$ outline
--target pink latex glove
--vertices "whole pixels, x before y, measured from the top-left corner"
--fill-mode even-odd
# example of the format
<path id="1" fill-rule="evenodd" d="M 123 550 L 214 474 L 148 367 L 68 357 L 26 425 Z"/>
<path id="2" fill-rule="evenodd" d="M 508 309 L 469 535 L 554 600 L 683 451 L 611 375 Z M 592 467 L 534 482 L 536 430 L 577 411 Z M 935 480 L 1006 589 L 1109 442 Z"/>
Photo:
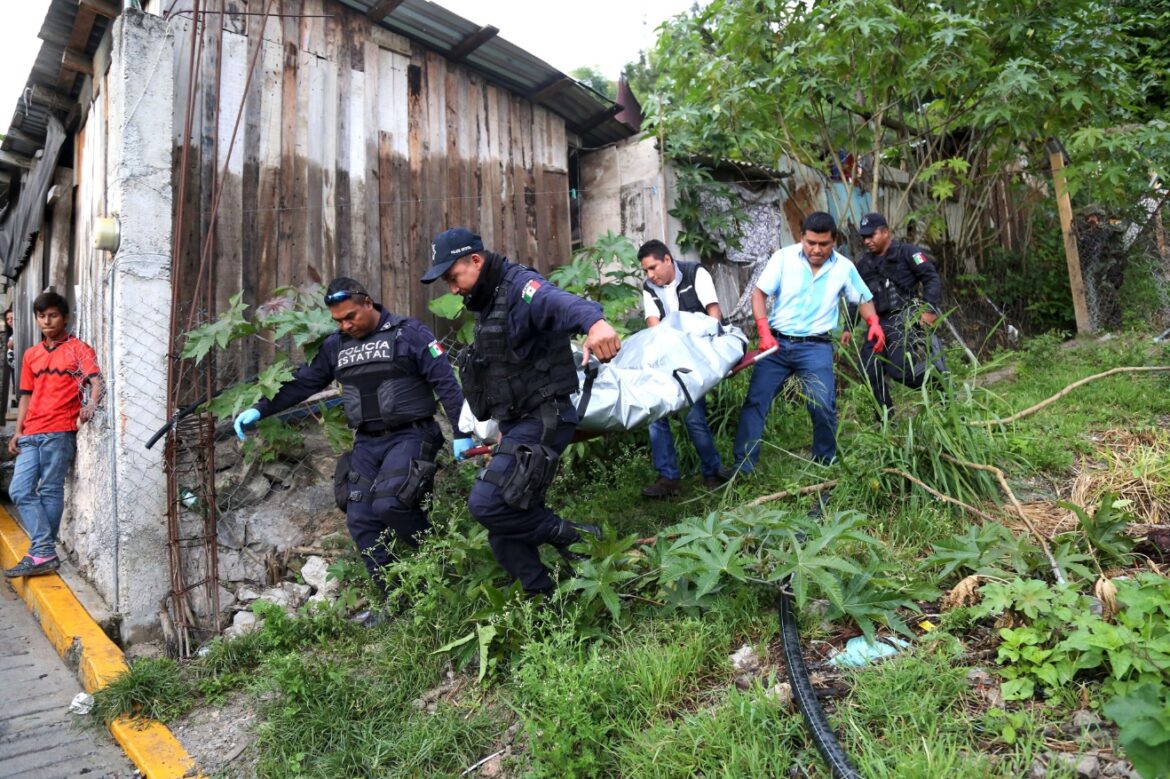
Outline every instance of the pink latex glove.
<path id="1" fill-rule="evenodd" d="M 869 327 L 867 334 L 867 341 L 875 341 L 873 350 L 880 353 L 884 350 L 886 339 L 884 332 L 880 325 L 878 315 L 871 315 L 865 320 Z"/>
<path id="2" fill-rule="evenodd" d="M 770 326 L 766 317 L 760 317 L 755 320 L 759 336 L 759 348 L 761 352 L 778 346 L 778 343 L 772 334 Z"/>

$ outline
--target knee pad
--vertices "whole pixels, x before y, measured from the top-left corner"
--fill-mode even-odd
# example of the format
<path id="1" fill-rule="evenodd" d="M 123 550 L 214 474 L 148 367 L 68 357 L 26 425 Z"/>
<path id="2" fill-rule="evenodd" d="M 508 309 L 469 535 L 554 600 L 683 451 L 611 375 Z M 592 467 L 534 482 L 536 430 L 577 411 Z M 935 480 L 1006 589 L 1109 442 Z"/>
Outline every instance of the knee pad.
<path id="1" fill-rule="evenodd" d="M 362 477 L 356 471 L 351 468 L 352 458 L 352 451 L 343 454 L 337 459 L 333 480 L 334 497 L 337 508 L 343 512 L 347 512 L 350 501 L 357 502 L 369 499 L 369 489 L 372 485 L 369 480 Z"/>
<path id="2" fill-rule="evenodd" d="M 486 519 L 508 507 L 499 498 L 498 493 L 490 489 L 488 483 L 477 479 L 474 483 L 468 498 L 468 508 L 472 517 L 482 523 Z"/>

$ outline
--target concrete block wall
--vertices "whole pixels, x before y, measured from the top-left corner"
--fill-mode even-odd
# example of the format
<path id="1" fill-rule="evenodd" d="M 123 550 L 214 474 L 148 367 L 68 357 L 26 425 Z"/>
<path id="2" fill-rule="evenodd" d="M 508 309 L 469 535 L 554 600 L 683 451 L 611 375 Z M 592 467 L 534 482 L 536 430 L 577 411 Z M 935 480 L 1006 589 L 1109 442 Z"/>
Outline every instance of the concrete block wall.
<path id="1" fill-rule="evenodd" d="M 129 642 L 151 639 L 160 633 L 158 613 L 169 586 L 163 446 L 146 451 L 144 442 L 167 418 L 166 387 L 170 319 L 173 194 L 173 39 L 163 18 L 128 9 L 113 23 L 110 65 L 85 131 L 85 144 L 104 145 L 104 165 L 88 166 L 90 181 L 79 184 L 79 193 L 92 193 L 78 207 L 79 262 L 78 309 L 86 314 L 79 322 L 78 335 L 96 347 L 107 384 L 103 417 L 79 431 L 76 465 L 69 495 L 64 538 L 78 556 L 82 570 L 122 620 L 122 638 Z M 92 220 L 104 216 L 118 217 L 122 239 L 114 254 L 92 248 Z"/>

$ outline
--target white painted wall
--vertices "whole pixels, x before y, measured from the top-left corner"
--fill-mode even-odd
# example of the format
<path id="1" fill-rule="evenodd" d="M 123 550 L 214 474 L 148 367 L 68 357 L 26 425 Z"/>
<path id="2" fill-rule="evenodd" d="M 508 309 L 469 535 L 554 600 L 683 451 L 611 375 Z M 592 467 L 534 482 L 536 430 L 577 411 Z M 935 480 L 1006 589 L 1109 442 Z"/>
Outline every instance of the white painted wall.
<path id="1" fill-rule="evenodd" d="M 608 231 L 626 235 L 637 247 L 649 239 L 663 240 L 675 251 L 679 251 L 673 241 L 682 228 L 681 222 L 667 213 L 676 199 L 674 172 L 668 168 L 663 172 L 655 139 L 633 138 L 582 155 L 580 174 L 581 202 L 581 234 L 585 245 L 593 244 Z M 677 255 L 679 259 L 698 261 L 696 253 L 688 252 Z"/>
<path id="2" fill-rule="evenodd" d="M 165 508 L 166 486 L 161 445 L 148 452 L 143 444 L 166 418 L 166 360 L 170 318 L 170 272 L 172 225 L 172 41 L 161 18 L 129 10 L 115 20 L 109 73 L 96 75 L 95 100 L 82 136 L 77 199 L 77 335 L 95 347 L 108 385 L 102 415 L 79 432 L 78 449 L 65 526 L 67 544 L 76 552 L 81 568 L 113 610 L 122 616 L 122 637 L 129 642 L 157 636 L 159 604 L 169 588 Z M 92 236 L 94 219 L 117 215 L 122 230 L 117 253 L 94 250 Z"/>

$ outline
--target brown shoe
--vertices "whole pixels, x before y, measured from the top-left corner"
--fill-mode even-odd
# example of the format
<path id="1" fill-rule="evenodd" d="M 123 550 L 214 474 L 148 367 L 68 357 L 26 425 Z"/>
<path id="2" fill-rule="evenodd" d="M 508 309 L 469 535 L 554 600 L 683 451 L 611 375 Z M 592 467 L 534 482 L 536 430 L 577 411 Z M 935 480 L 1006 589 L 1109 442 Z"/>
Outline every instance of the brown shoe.
<path id="1" fill-rule="evenodd" d="M 661 498 L 677 496 L 681 493 L 681 484 L 680 480 L 674 479 L 670 479 L 660 476 L 654 483 L 642 489 L 642 495 L 646 497 Z"/>
<path id="2" fill-rule="evenodd" d="M 721 472 L 712 475 L 703 477 L 703 481 L 704 487 L 710 490 L 718 489 L 728 483 L 730 477 L 725 475 Z"/>

